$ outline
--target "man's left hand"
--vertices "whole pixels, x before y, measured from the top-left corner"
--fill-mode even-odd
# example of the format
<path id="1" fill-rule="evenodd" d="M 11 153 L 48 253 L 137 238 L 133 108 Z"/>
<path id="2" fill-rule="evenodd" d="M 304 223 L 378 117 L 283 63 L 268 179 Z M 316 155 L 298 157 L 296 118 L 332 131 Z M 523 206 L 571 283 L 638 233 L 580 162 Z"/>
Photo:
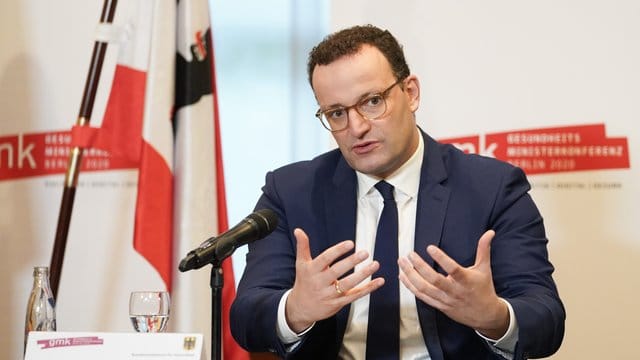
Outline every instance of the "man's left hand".
<path id="1" fill-rule="evenodd" d="M 473 328 L 485 336 L 492 339 L 499 339 L 506 333 L 509 323 L 509 313 L 507 305 L 496 295 L 493 283 L 490 259 L 491 242 L 495 234 L 492 229 L 483 234 L 479 240 L 474 266 L 466 268 L 460 265 L 440 249 L 434 245 L 427 246 L 427 252 L 446 273 L 446 275 L 438 273 L 421 258 L 417 253 L 413 252 L 406 257 L 397 260 L 401 270 L 399 278 L 402 282 L 415 296 L 429 305 L 441 311 L 453 320 Z"/>

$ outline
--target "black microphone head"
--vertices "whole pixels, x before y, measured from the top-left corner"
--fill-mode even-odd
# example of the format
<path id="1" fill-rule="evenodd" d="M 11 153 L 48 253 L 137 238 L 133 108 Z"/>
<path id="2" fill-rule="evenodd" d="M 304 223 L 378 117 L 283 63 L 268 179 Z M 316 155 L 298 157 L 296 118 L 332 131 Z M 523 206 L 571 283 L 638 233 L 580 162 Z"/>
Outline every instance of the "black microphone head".
<path id="1" fill-rule="evenodd" d="M 269 234 L 275 230 L 278 224 L 278 216 L 273 210 L 269 209 L 261 209 L 252 213 L 247 217 L 256 222 L 257 226 L 258 234 L 258 238 L 262 238 Z"/>
<path id="2" fill-rule="evenodd" d="M 198 264 L 198 260 L 196 256 L 194 255 L 194 251 L 192 251 L 188 253 L 186 257 L 181 260 L 179 265 L 179 269 L 181 272 L 185 272 L 192 269 L 196 268 Z"/>

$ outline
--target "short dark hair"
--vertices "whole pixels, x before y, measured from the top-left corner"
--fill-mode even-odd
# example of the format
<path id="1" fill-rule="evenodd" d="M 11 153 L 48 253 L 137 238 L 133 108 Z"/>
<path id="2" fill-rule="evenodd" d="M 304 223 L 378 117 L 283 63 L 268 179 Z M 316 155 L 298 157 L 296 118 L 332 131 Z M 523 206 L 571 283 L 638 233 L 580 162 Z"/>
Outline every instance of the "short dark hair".
<path id="1" fill-rule="evenodd" d="M 313 87 L 312 80 L 312 75 L 314 70 L 317 65 L 327 65 L 344 56 L 356 54 L 361 48 L 365 44 L 376 47 L 385 57 L 389 63 L 397 80 L 403 79 L 410 75 L 410 71 L 403 52 L 402 47 L 388 30 L 383 30 L 372 25 L 363 25 L 361 26 L 354 26 L 331 34 L 327 36 L 317 45 L 312 50 L 309 55 L 307 67 L 309 84 Z"/>

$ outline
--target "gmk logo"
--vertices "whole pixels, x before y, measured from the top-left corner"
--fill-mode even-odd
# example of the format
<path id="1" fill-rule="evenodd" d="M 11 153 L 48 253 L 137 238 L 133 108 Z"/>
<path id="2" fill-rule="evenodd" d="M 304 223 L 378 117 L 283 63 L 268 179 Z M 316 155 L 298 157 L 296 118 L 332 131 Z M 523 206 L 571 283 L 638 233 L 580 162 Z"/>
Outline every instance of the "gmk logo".
<path id="1" fill-rule="evenodd" d="M 611 138 L 606 137 L 604 124 L 586 125 L 510 131 L 490 134 L 444 139 L 439 141 L 453 144 L 467 153 L 474 153 L 494 157 L 510 163 L 523 169 L 529 175 L 534 174 L 609 169 L 625 169 L 630 167 L 627 139 L 623 137 Z"/>
<path id="2" fill-rule="evenodd" d="M 0 181 L 14 179 L 25 178 L 44 175 L 61 174 L 66 172 L 70 152 L 73 146 L 71 131 L 60 131 L 43 133 L 22 134 L 0 137 Z M 127 159 L 111 157 L 107 151 L 95 149 L 84 149 L 81 171 L 94 171 L 120 169 L 134 168 L 138 165 Z"/>
<path id="3" fill-rule="evenodd" d="M 520 167 L 529 175 L 536 174 L 608 169 L 625 169 L 630 167 L 627 137 L 606 138 L 605 124 L 586 125 L 520 130 L 444 139 L 440 139 L 441 142 L 453 144 L 467 153 L 474 153 L 494 157 Z M 5 180 L 64 173 L 66 170 L 70 151 L 74 143 L 70 130 L 44 133 L 22 134 L 0 137 L 0 181 Z M 112 157 L 106 151 L 95 149 L 85 149 L 82 162 L 81 171 L 94 171 L 135 168 L 136 164 L 129 160 Z"/>
<path id="4" fill-rule="evenodd" d="M 40 349 L 45 349 L 63 347 L 77 346 L 94 345 L 104 345 L 104 340 L 96 336 L 88 336 L 84 337 L 57 338 L 38 340 L 37 344 L 41 346 Z"/>

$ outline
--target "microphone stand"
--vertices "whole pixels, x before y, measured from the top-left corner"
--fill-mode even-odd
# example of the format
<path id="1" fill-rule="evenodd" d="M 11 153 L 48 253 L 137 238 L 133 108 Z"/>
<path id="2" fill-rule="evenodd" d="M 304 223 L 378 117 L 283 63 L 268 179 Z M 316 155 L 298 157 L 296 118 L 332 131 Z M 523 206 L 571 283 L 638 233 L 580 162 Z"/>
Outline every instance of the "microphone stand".
<path id="1" fill-rule="evenodd" d="M 221 347 L 222 325 L 222 293 L 224 282 L 222 263 L 226 258 L 230 256 L 237 247 L 262 238 L 275 230 L 277 226 L 278 220 L 276 213 L 268 209 L 261 209 L 250 215 L 240 223 L 217 238 L 212 237 L 206 241 L 199 247 L 189 252 L 180 262 L 178 269 L 182 272 L 198 269 L 207 264 L 211 264 L 210 286 L 212 293 L 212 319 L 211 336 L 212 360 L 220 360 L 222 355 Z"/>
<path id="2" fill-rule="evenodd" d="M 221 360 L 221 337 L 222 333 L 221 328 L 222 320 L 221 322 L 222 314 L 222 293 L 224 282 L 223 270 L 220 262 L 216 260 L 211 262 L 212 268 L 210 278 L 210 285 L 212 294 L 212 314 L 211 337 L 211 349 L 212 353 L 211 360 Z"/>

